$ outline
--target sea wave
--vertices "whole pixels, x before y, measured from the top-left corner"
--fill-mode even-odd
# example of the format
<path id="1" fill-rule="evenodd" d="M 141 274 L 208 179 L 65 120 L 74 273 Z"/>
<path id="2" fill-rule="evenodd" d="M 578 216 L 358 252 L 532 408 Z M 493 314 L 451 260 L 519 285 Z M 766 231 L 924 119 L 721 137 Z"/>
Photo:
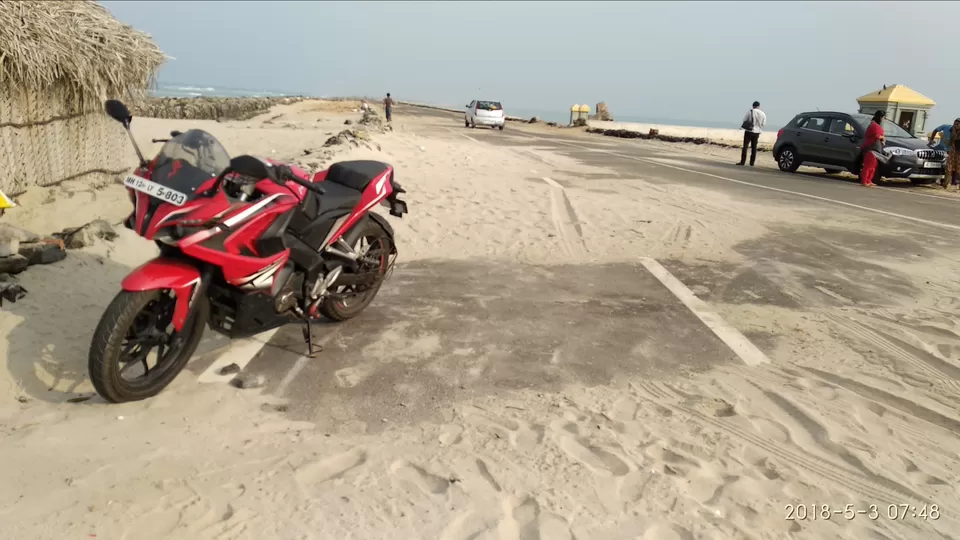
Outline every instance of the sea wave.
<path id="1" fill-rule="evenodd" d="M 168 83 L 161 83 L 149 92 L 152 97 L 272 97 L 278 97 L 298 95 L 292 92 L 288 93 L 262 90 L 243 89 L 220 87 L 211 87 L 195 85 Z"/>

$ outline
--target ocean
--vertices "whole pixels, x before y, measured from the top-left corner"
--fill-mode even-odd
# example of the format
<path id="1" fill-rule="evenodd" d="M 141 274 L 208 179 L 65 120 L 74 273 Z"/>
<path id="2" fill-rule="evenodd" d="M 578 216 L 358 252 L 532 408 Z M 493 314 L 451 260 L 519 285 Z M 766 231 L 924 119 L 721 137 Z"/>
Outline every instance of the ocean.
<path id="1" fill-rule="evenodd" d="M 294 92 L 277 92 L 261 90 L 218 87 L 173 83 L 158 83 L 157 87 L 149 92 L 154 97 L 277 97 L 302 95 Z M 739 129 L 740 125 L 739 118 L 734 118 L 727 122 L 713 122 L 706 120 L 690 120 L 662 117 L 649 117 L 637 115 L 620 115 L 615 110 L 611 112 L 617 122 L 621 122 L 729 129 Z M 543 110 L 532 108 L 512 108 L 509 103 L 504 103 L 504 107 L 508 115 L 524 118 L 538 117 L 545 122 L 551 121 L 563 124 L 569 123 L 570 111 Z M 459 109 L 460 107 L 453 105 L 440 105 L 452 109 Z M 414 102 L 423 102 L 415 99 L 410 99 Z M 403 96 L 396 99 L 404 100 Z"/>
<path id="2" fill-rule="evenodd" d="M 297 95 L 293 93 L 274 92 L 270 91 L 222 87 L 212 87 L 200 85 L 195 85 L 172 83 L 158 83 L 157 88 L 150 90 L 150 95 L 156 97 L 273 97 L 279 97 Z"/>

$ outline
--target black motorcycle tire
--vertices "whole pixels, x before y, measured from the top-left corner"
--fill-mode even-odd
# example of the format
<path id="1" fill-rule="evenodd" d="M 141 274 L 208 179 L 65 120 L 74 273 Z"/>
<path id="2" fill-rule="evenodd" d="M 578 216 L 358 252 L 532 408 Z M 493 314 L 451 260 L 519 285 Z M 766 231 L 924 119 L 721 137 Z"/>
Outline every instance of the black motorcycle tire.
<path id="1" fill-rule="evenodd" d="M 157 395 L 168 386 L 185 367 L 195 351 L 202 337 L 209 315 L 209 302 L 202 296 L 192 319 L 188 320 L 182 348 L 156 379 L 145 385 L 132 385 L 124 381 L 120 375 L 120 357 L 122 344 L 127 333 L 139 313 L 153 300 L 160 296 L 160 290 L 137 292 L 121 291 L 107 307 L 95 330 L 88 355 L 88 368 L 91 381 L 97 393 L 108 402 L 119 403 L 142 400 Z"/>
<path id="2" fill-rule="evenodd" d="M 323 300 L 319 308 L 320 314 L 329 319 L 336 322 L 341 322 L 356 317 L 373 301 L 385 279 L 385 274 L 382 274 L 375 284 L 356 297 L 347 305 L 337 298 L 328 297 Z M 366 219 L 357 241 L 361 238 L 376 238 L 384 242 L 388 256 L 393 247 L 393 240 L 373 219 Z"/>

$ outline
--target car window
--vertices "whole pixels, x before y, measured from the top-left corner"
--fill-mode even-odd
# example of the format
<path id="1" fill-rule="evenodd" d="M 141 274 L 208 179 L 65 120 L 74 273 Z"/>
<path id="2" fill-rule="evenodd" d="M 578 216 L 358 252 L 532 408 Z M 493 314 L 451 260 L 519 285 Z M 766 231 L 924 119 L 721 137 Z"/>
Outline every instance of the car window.
<path id="1" fill-rule="evenodd" d="M 881 124 L 887 138 L 917 138 L 896 124 L 884 118 Z M 853 116 L 857 122 L 862 126 L 864 130 L 868 127 L 872 120 L 872 115 L 857 114 Z"/>
<path id="2" fill-rule="evenodd" d="M 799 127 L 806 129 L 817 131 L 824 131 L 827 124 L 827 118 L 823 117 L 815 116 L 811 116 L 800 122 Z"/>
<path id="3" fill-rule="evenodd" d="M 495 111 L 503 110 L 500 102 L 490 101 L 478 101 L 476 106 L 478 110 Z"/>
<path id="4" fill-rule="evenodd" d="M 842 135 L 856 135 L 856 128 L 844 118 L 830 118 L 829 131 L 831 134 Z"/>

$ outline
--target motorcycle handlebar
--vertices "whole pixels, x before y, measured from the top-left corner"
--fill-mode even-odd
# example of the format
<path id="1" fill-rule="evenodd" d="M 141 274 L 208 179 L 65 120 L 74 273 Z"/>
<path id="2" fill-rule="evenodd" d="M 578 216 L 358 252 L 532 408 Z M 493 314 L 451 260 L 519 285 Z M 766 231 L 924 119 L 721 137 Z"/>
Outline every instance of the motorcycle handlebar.
<path id="1" fill-rule="evenodd" d="M 325 190 L 315 183 L 303 180 L 293 173 L 289 167 L 285 166 L 280 166 L 278 169 L 278 177 L 281 182 L 285 182 L 286 180 L 290 180 L 299 185 L 320 195 L 325 194 Z"/>

